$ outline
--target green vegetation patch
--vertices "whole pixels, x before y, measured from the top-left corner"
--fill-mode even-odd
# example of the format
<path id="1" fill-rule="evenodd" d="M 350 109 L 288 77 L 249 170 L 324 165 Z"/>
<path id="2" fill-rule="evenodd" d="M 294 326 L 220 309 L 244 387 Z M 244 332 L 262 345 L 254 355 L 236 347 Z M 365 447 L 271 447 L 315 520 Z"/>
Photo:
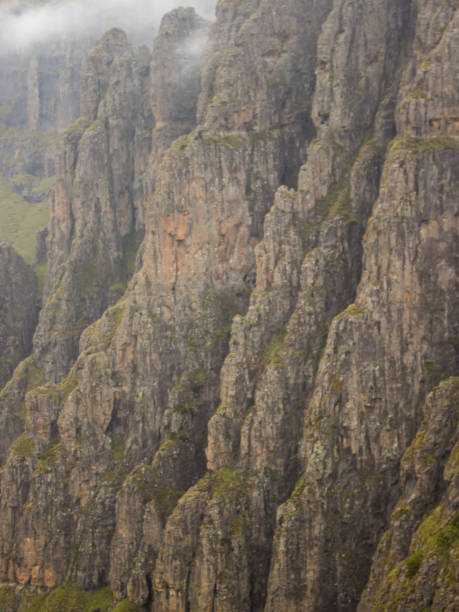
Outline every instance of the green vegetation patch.
<path id="1" fill-rule="evenodd" d="M 42 297 L 44 289 L 47 273 L 48 267 L 47 262 L 41 262 L 41 263 L 34 265 L 33 268 L 37 278 L 37 287 L 38 295 Z"/>
<path id="2" fill-rule="evenodd" d="M 85 333 L 87 338 L 92 342 L 106 346 L 108 346 L 112 340 L 121 323 L 125 307 L 125 302 L 118 302 L 117 304 L 107 309 L 103 316 L 88 327 Z"/>
<path id="3" fill-rule="evenodd" d="M 79 118 L 67 127 L 64 132 L 66 136 L 72 139 L 75 138 L 80 137 L 89 126 L 89 122 L 83 118 Z"/>
<path id="4" fill-rule="evenodd" d="M 459 443 L 456 443 L 451 453 L 448 461 L 448 465 L 447 467 L 451 474 L 459 474 Z"/>
<path id="5" fill-rule="evenodd" d="M 415 549 L 413 553 L 390 571 L 378 587 L 377 596 L 378 607 L 374 609 L 395 610 L 407 609 L 407 604 L 416 587 L 418 575 L 425 559 L 431 563 L 436 558 L 439 563 L 435 565 L 440 569 L 436 579 L 444 583 L 455 583 L 455 550 L 459 537 L 459 514 L 446 523 L 442 518 L 443 507 L 439 505 L 420 524 L 413 539 Z"/>
<path id="6" fill-rule="evenodd" d="M 13 455 L 18 458 L 26 459 L 31 457 L 35 449 L 35 441 L 27 434 L 25 433 L 20 436 L 16 440 L 11 447 L 11 451 Z"/>
<path id="7" fill-rule="evenodd" d="M 427 93 L 423 90 L 418 88 L 409 93 L 407 97 L 410 99 L 426 99 L 427 97 Z"/>
<path id="8" fill-rule="evenodd" d="M 421 546 L 420 550 L 430 554 L 448 554 L 450 550 L 459 540 L 459 514 L 455 516 L 452 520 L 442 525 L 440 517 L 441 511 L 441 506 L 439 506 L 422 522 L 416 534 Z"/>
<path id="9" fill-rule="evenodd" d="M 447 149 L 458 150 L 458 144 L 452 139 L 441 137 L 424 138 L 410 137 L 403 138 L 399 137 L 393 140 L 391 144 L 391 151 L 396 151 L 413 153 L 438 152 Z"/>
<path id="10" fill-rule="evenodd" d="M 93 132 L 99 131 L 103 131 L 105 128 L 105 122 L 104 120 L 99 118 L 94 121 L 87 129 L 89 130 L 87 131 L 95 131 Z M 85 123 L 81 124 L 84 125 L 84 124 Z"/>
<path id="11" fill-rule="evenodd" d="M 184 490 L 172 489 L 168 487 L 156 487 L 153 496 L 157 503 L 158 508 L 164 520 L 170 515 L 180 499 L 184 493 Z"/>
<path id="12" fill-rule="evenodd" d="M 129 474 L 126 479 L 126 484 L 139 490 L 144 492 L 146 495 L 150 495 L 153 489 L 152 476 L 152 469 L 150 465 L 144 464 L 140 464 L 133 469 Z"/>
<path id="13" fill-rule="evenodd" d="M 201 406 L 205 401 L 201 398 L 201 394 L 205 386 L 206 381 L 209 375 L 205 368 L 201 368 L 195 373 L 186 372 L 182 375 L 177 383 L 172 390 L 171 397 L 175 401 L 171 411 L 176 414 L 191 414 Z"/>
<path id="14" fill-rule="evenodd" d="M 118 604 L 114 609 L 113 612 L 140 612 L 140 608 L 138 608 L 135 604 L 130 601 L 126 599 Z"/>
<path id="15" fill-rule="evenodd" d="M 236 494 L 244 494 L 246 490 L 246 476 L 239 469 L 228 467 L 224 467 L 213 474 L 213 482 L 212 491 L 214 496 L 221 497 L 227 497 Z"/>
<path id="16" fill-rule="evenodd" d="M 147 465 L 138 465 L 127 477 L 126 482 L 129 486 L 134 487 L 144 496 L 145 501 L 149 503 L 153 501 L 163 520 L 165 521 L 177 504 L 178 501 L 186 491 L 178 489 L 173 489 L 167 486 L 160 486 L 154 479 L 154 468 Z"/>
<path id="17" fill-rule="evenodd" d="M 31 204 L 25 201 L 21 196 L 14 192 L 12 184 L 0 173 L 0 242 L 5 242 L 13 245 L 16 250 L 24 259 L 27 263 L 32 264 L 35 256 L 36 235 L 39 230 L 48 225 L 50 212 L 48 201 L 35 204 Z"/>
<path id="18" fill-rule="evenodd" d="M 227 134 L 219 136 L 202 135 L 202 142 L 206 145 L 214 145 L 220 147 L 229 148 L 238 150 L 242 149 L 247 146 L 248 143 L 246 138 L 239 134 Z"/>
<path id="19" fill-rule="evenodd" d="M 17 612 L 108 612 L 113 609 L 114 602 L 112 593 L 109 587 L 104 588 L 90 593 L 79 590 L 75 586 L 70 584 L 63 587 L 59 587 L 49 593 L 39 593 L 25 599 Z"/>
<path id="20" fill-rule="evenodd" d="M 15 593 L 14 589 L 8 586 L 0 588 L 0 609 L 3 612 L 15 612 L 16 608 L 16 600 Z"/>
<path id="21" fill-rule="evenodd" d="M 284 343 L 287 332 L 285 328 L 284 328 L 275 335 L 271 341 L 264 355 L 263 361 L 267 365 L 276 366 L 281 364 L 281 352 L 284 347 Z"/>
<path id="22" fill-rule="evenodd" d="M 62 443 L 56 438 L 53 438 L 42 452 L 38 457 L 38 462 L 36 468 L 36 473 L 41 474 L 49 472 L 56 465 L 59 453 L 62 451 L 63 447 Z"/>
<path id="23" fill-rule="evenodd" d="M 126 435 L 124 434 L 112 434 L 110 437 L 110 443 L 113 461 L 122 461 L 125 455 L 125 451 Z"/>
<path id="24" fill-rule="evenodd" d="M 127 241 L 124 256 L 125 278 L 125 287 L 127 287 L 127 281 L 131 278 L 135 271 L 135 267 L 138 247 L 134 239 Z"/>
<path id="25" fill-rule="evenodd" d="M 330 216 L 337 216 L 341 217 L 350 222 L 358 222 L 357 218 L 352 214 L 352 205 L 351 194 L 349 184 L 339 194 L 336 199 L 331 206 L 329 213 Z"/>
<path id="26" fill-rule="evenodd" d="M 46 379 L 44 374 L 42 370 L 36 367 L 30 357 L 27 364 L 26 376 L 27 374 L 27 382 L 26 391 L 27 393 L 31 391 L 45 383 Z"/>
<path id="27" fill-rule="evenodd" d="M 442 371 L 441 367 L 436 363 L 432 361 L 424 361 L 424 368 L 426 377 L 430 385 L 435 385 L 439 383 L 441 379 L 445 377 L 446 374 Z"/>
<path id="28" fill-rule="evenodd" d="M 26 172 L 21 172 L 13 177 L 10 182 L 16 187 L 22 188 L 25 187 L 31 187 L 39 180 L 34 176 Z"/>
<path id="29" fill-rule="evenodd" d="M 0 121 L 0 139 L 17 141 L 19 143 L 28 145 L 33 148 L 41 147 L 46 148 L 56 143 L 58 136 L 58 132 L 46 132 L 24 129 L 7 125 L 5 122 Z"/>
<path id="30" fill-rule="evenodd" d="M 323 218 L 325 218 L 329 212 L 333 210 L 337 211 L 341 205 L 340 202 L 344 206 L 348 206 L 350 202 L 350 197 L 349 178 L 347 173 L 341 180 L 329 189 L 326 196 L 320 200 L 316 201 L 315 208 L 318 214 Z"/>
<path id="31" fill-rule="evenodd" d="M 175 140 L 171 146 L 171 148 L 175 148 L 181 150 L 185 150 L 195 137 L 195 134 L 196 133 L 192 132 L 188 134 L 180 137 Z"/>
<path id="32" fill-rule="evenodd" d="M 299 508 L 302 504 L 302 498 L 306 485 L 305 477 L 303 475 L 298 482 L 291 496 L 289 501 L 293 502 L 296 508 Z"/>
<path id="33" fill-rule="evenodd" d="M 174 454 L 180 450 L 183 446 L 189 442 L 189 436 L 185 431 L 181 430 L 178 432 L 174 432 L 170 434 L 169 438 L 162 443 L 157 452 L 157 456 Z"/>
<path id="34" fill-rule="evenodd" d="M 0 395 L 8 404 L 9 409 L 13 412 L 19 409 L 16 402 L 9 399 L 8 392 L 10 388 L 14 388 L 16 385 L 27 393 L 42 385 L 45 381 L 45 376 L 43 372 L 34 365 L 33 359 L 32 355 L 18 365 L 12 377 L 1 391 Z M 24 422 L 26 416 L 25 403 L 24 401 L 20 407 L 21 418 Z"/>
<path id="35" fill-rule="evenodd" d="M 54 186 L 56 181 L 56 176 L 52 176 L 43 179 L 39 181 L 37 185 L 32 189 L 32 194 L 38 198 L 41 198 L 46 195 L 50 193 Z"/>
<path id="36" fill-rule="evenodd" d="M 417 573 L 420 567 L 422 562 L 423 556 L 421 551 L 418 551 L 406 560 L 407 574 L 407 578 L 413 578 Z"/>
<path id="37" fill-rule="evenodd" d="M 351 316 L 352 317 L 357 316 L 365 312 L 365 308 L 361 307 L 359 307 L 355 304 L 350 304 L 344 311 L 337 315 L 334 319 L 334 321 L 340 321 L 343 317 L 347 316 Z"/>
<path id="38" fill-rule="evenodd" d="M 76 388 L 78 384 L 76 376 L 75 369 L 72 369 L 64 380 L 59 384 L 58 388 L 58 392 L 60 396 L 60 400 L 61 402 L 65 401 L 72 391 Z"/>

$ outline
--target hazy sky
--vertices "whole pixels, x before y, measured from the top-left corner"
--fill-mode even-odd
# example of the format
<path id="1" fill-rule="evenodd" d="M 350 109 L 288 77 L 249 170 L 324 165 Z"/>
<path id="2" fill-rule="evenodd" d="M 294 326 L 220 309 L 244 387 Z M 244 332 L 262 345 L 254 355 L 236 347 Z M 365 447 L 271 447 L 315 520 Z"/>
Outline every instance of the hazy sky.
<path id="1" fill-rule="evenodd" d="M 23 48 L 38 42 L 49 42 L 62 36 L 78 37 L 88 34 L 99 34 L 111 27 L 120 27 L 133 36 L 140 31 L 145 31 L 146 27 L 152 29 L 151 40 L 163 14 L 179 6 L 193 6 L 202 17 L 214 19 L 216 0 L 51 0 L 40 2 L 31 2 L 16 0 L 0 0 L 0 48 L 7 49 Z M 22 5 L 30 5 L 23 10 L 17 8 Z"/>

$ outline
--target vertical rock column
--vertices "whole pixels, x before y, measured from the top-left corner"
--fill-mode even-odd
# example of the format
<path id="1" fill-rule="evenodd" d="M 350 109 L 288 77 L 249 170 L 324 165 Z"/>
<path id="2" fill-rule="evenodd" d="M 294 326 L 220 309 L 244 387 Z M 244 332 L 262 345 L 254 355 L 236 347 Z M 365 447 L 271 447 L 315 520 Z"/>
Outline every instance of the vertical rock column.
<path id="1" fill-rule="evenodd" d="M 148 117 L 142 104 L 142 81 L 148 77 L 147 58 L 134 54 L 123 31 L 113 30 L 103 36 L 89 58 L 82 79 L 81 107 L 82 117 L 65 130 L 58 162 L 58 178 L 53 199 L 48 248 L 49 271 L 44 305 L 34 342 L 35 357 L 51 381 L 61 380 L 76 357 L 79 337 L 83 329 L 120 296 L 131 272 L 129 258 L 136 248 L 137 217 L 144 217 L 138 210 L 144 205 L 134 195 L 135 174 L 142 169 L 142 161 L 137 159 L 136 138 L 144 130 Z M 144 157 L 149 153 L 142 145 L 139 155 Z"/>
<path id="2" fill-rule="evenodd" d="M 364 238 L 363 273 L 354 303 L 332 321 L 313 396 L 306 413 L 301 451 L 303 474 L 291 499 L 279 509 L 268 595 L 268 610 L 355 610 L 369 573 L 370 561 L 400 493 L 400 460 L 420 424 L 425 395 L 441 378 L 449 375 L 455 352 L 448 339 L 455 336 L 457 314 L 455 302 L 453 246 L 456 242 L 457 141 L 453 139 L 454 129 L 449 81 L 441 77 L 443 70 L 454 70 L 452 64 L 456 15 L 444 2 L 440 6 L 427 3 L 417 7 L 412 37 L 408 42 L 408 61 L 403 63 L 395 116 L 398 136 L 388 148 L 377 201 Z M 441 109 L 442 120 L 434 123 L 432 115 Z M 415 93 L 421 84 L 426 96 Z"/>
<path id="3" fill-rule="evenodd" d="M 1 354 L 0 375 L 0 388 L 11 376 L 17 364 L 28 355 L 31 347 L 31 341 L 37 320 L 38 308 L 37 280 L 33 271 L 14 250 L 11 246 L 1 244 L 0 249 L 0 350 Z"/>

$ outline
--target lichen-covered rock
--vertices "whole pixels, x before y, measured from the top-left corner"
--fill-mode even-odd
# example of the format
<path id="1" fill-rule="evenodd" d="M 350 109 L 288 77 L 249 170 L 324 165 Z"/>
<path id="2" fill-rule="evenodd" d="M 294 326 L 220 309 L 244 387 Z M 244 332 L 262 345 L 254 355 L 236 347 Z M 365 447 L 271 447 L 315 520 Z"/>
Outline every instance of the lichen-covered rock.
<path id="1" fill-rule="evenodd" d="M 378 73 L 363 55 L 360 72 L 373 80 L 380 93 L 373 99 L 345 97 L 340 111 L 352 120 L 352 129 L 342 130 L 340 124 L 325 125 L 317 112 L 314 120 L 321 138 L 310 145 L 308 152 L 308 161 L 300 173 L 298 194 L 284 189 L 279 190 L 273 205 L 265 220 L 264 239 L 257 247 L 257 281 L 247 316 L 234 319 L 229 353 L 222 370 L 221 405 L 209 424 L 207 447 L 208 467 L 217 473 L 237 466 L 245 476 L 237 505 L 233 503 L 231 513 L 213 516 L 211 531 L 205 518 L 199 528 L 201 540 L 196 550 L 192 570 L 206 575 L 206 586 L 190 582 L 172 585 L 175 592 L 188 593 L 195 609 L 213 605 L 219 609 L 264 609 L 276 510 L 292 490 L 298 473 L 298 448 L 304 408 L 313 391 L 317 367 L 330 322 L 352 299 L 361 269 L 360 243 L 367 219 L 377 195 L 384 149 L 393 133 L 393 93 L 381 86 L 396 67 L 398 33 L 407 15 L 396 10 L 387 21 L 387 51 L 380 51 L 387 61 L 378 63 Z M 358 19 L 351 13 L 346 41 L 358 48 Z M 232 536 L 232 521 L 237 519 L 236 506 L 246 519 L 235 545 Z M 229 551 L 217 563 L 215 557 L 216 541 L 230 541 Z M 318 105 L 328 82 L 318 81 L 312 107 Z M 324 23 L 323 37 L 336 28 L 336 11 Z M 164 581 L 162 567 L 157 569 L 155 583 Z M 381 14 L 374 14 L 372 23 L 381 28 Z M 242 597 L 236 601 L 227 595 L 230 588 Z M 350 72 L 356 57 L 348 53 Z M 354 106 L 359 103 L 366 107 L 360 114 Z M 288 609 L 289 603 L 281 603 L 277 609 Z M 373 123 L 373 139 L 366 136 Z M 362 120 L 368 112 L 368 123 Z"/>
<path id="2" fill-rule="evenodd" d="M 428 120 L 418 138 L 405 137 L 405 132 L 389 147 L 381 181 L 380 193 L 364 239 L 364 267 L 355 303 L 333 321 L 320 366 L 313 396 L 306 412 L 304 433 L 300 451 L 304 464 L 304 474 L 291 498 L 278 512 L 267 609 L 353 609 L 357 604 L 368 575 L 372 554 L 386 526 L 399 494 L 399 462 L 422 420 L 420 408 L 430 387 L 455 370 L 455 351 L 450 339 L 456 336 L 455 276 L 452 252 L 443 248 L 457 241 L 455 216 L 457 181 L 457 144 L 444 133 L 432 138 Z M 396 121 L 399 131 L 404 124 L 398 103 Z M 442 97 L 441 87 L 437 87 L 431 95 Z M 407 66 L 404 79 L 411 73 L 411 66 Z"/>
<path id="3" fill-rule="evenodd" d="M 454 589 L 457 573 L 457 549 L 459 537 L 458 458 L 458 378 L 445 380 L 428 395 L 424 408 L 424 421 L 415 438 L 403 456 L 400 473 L 401 479 L 401 495 L 391 516 L 389 529 L 380 540 L 373 560 L 371 576 L 358 608 L 362 612 L 381 609 L 414 610 L 429 608 L 436 610 L 453 610 L 458 604 L 458 596 Z"/>

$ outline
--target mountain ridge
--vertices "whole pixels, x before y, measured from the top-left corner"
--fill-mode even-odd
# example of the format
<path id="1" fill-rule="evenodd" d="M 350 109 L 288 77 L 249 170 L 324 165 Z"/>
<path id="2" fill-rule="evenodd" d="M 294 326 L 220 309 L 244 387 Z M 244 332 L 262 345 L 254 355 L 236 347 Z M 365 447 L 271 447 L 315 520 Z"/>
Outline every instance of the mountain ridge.
<path id="1" fill-rule="evenodd" d="M 281 7 L 273 0 L 220 0 L 203 59 L 192 66 L 181 50 L 189 37 L 209 28 L 191 9 L 177 9 L 164 19 L 152 52 L 134 50 L 119 29 L 105 34 L 90 55 L 82 77 L 81 117 L 62 137 L 47 245 L 49 273 L 32 353 L 0 393 L 0 428 L 18 440 L 3 439 L 0 508 L 0 583 L 59 590 L 65 583 L 90 592 L 108 586 L 115 601 L 157 612 L 200 611 L 453 610 L 457 602 L 453 579 L 457 570 L 457 260 L 458 133 L 457 128 L 457 10 L 449 0 L 410 1 L 289 0 Z M 11 610 L 28 609 L 11 590 Z"/>

